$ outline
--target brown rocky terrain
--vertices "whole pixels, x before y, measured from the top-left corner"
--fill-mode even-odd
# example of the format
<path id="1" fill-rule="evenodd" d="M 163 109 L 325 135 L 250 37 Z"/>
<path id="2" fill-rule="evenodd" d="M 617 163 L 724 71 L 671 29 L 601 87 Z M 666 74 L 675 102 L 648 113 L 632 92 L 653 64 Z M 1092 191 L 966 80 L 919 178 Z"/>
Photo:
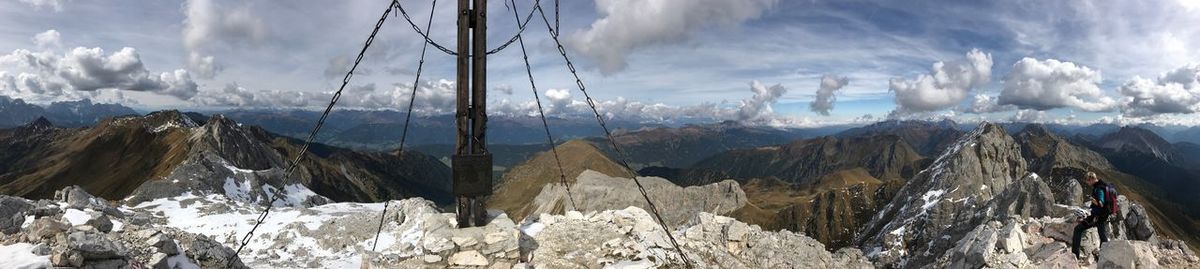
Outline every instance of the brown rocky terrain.
<path id="1" fill-rule="evenodd" d="M 199 123 L 177 111 L 162 111 L 139 117 L 110 118 L 88 128 L 58 128 L 43 120 L 19 128 L 0 130 L 0 193 L 33 198 L 46 198 L 65 186 L 78 185 L 104 199 L 136 202 L 165 197 L 172 197 L 188 191 L 226 193 L 232 190 L 245 190 L 246 199 L 262 202 L 269 200 L 267 190 L 280 189 L 283 193 L 315 198 L 292 186 L 303 186 L 321 196 L 341 201 L 377 201 L 393 198 L 422 196 L 444 204 L 449 202 L 449 169 L 434 158 L 414 152 L 399 153 L 362 153 L 317 144 L 309 148 L 306 160 L 293 178 L 281 178 L 287 162 L 297 155 L 302 141 L 276 136 L 256 127 L 242 125 L 218 115 Z"/>
<path id="2" fill-rule="evenodd" d="M 502 210 L 517 219 L 521 219 L 533 212 L 536 206 L 533 201 L 546 185 L 560 184 L 560 175 L 565 175 L 567 182 L 574 183 L 580 174 L 588 170 L 595 171 L 606 175 L 620 177 L 627 177 L 634 174 L 613 160 L 591 143 L 583 140 L 572 140 L 557 146 L 558 151 L 563 170 L 561 174 L 553 155 L 549 150 L 535 155 L 530 159 L 510 169 L 503 177 L 500 184 L 496 186 L 495 195 L 490 196 L 487 202 L 488 207 Z"/>

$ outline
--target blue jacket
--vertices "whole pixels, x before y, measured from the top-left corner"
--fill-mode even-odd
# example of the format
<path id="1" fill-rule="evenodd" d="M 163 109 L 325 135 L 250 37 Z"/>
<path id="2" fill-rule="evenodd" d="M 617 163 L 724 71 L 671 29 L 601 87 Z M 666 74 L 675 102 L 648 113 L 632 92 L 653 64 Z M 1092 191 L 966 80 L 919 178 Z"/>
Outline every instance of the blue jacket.
<path id="1" fill-rule="evenodd" d="M 1091 206 L 1091 210 L 1093 215 L 1098 214 L 1108 214 L 1109 212 L 1106 207 L 1109 203 L 1109 199 L 1113 199 L 1116 197 L 1106 197 L 1106 189 L 1108 184 L 1102 181 L 1098 181 L 1096 184 L 1092 185 L 1091 197 L 1095 198 L 1095 200 L 1099 202 L 1099 204 L 1093 203 Z"/>

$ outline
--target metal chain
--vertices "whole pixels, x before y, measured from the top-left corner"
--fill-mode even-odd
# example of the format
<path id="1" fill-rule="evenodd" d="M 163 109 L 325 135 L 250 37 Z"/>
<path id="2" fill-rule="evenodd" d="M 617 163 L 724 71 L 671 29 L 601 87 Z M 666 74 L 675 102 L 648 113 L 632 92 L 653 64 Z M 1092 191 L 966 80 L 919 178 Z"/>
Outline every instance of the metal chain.
<path id="1" fill-rule="evenodd" d="M 351 68 L 344 77 L 342 85 L 332 96 L 330 102 L 314 127 L 308 136 L 294 160 L 290 162 L 284 173 L 284 179 L 289 178 L 303 159 L 311 144 L 314 140 L 340 97 L 353 76 L 354 72 L 360 63 L 392 9 L 393 7 L 389 6 L 383 13 L 369 36 L 366 40 L 363 47 L 354 62 Z M 274 203 L 284 196 L 276 188 L 265 210 L 256 218 L 256 223 L 242 239 L 239 246 L 235 252 L 236 256 L 251 241 L 254 233 L 265 221 L 272 208 Z M 226 267 L 232 267 L 233 259 L 231 259 Z M 390 5 L 396 5 L 395 0 Z"/>
<path id="2" fill-rule="evenodd" d="M 489 55 L 497 53 L 512 44 L 519 39 L 521 35 L 526 28 L 526 25 L 530 22 L 533 17 L 535 10 L 531 9 L 529 14 L 525 18 L 524 22 L 518 22 L 518 32 L 511 38 L 507 41 L 501 45 L 485 53 Z M 540 0 L 535 0 L 534 6 L 540 5 Z M 512 6 L 514 14 L 516 11 L 515 2 Z"/>
<path id="3" fill-rule="evenodd" d="M 399 157 L 403 158 L 405 153 L 404 148 L 413 112 L 416 94 L 420 80 L 427 50 L 429 43 L 423 45 L 411 92 L 401 139 L 398 151 Z M 385 221 L 388 205 L 391 199 L 385 200 L 379 223 L 371 251 L 374 252 L 378 243 L 378 239 Z M 426 27 L 427 32 L 431 28 L 434 12 L 436 8 L 437 0 L 432 0 L 430 14 Z"/>
<path id="4" fill-rule="evenodd" d="M 688 268 L 693 268 L 692 263 L 684 253 L 677 241 L 671 233 L 669 228 L 659 212 L 656 206 L 651 200 L 645 188 L 638 178 L 638 173 L 631 168 L 627 161 L 627 157 L 617 144 L 610 130 L 606 125 L 605 121 L 598 111 L 594 100 L 586 90 L 586 87 L 580 78 L 575 67 L 568 56 L 564 47 L 560 41 L 558 33 L 551 25 L 545 13 L 539 5 L 535 8 L 541 16 L 549 32 L 551 37 L 555 42 L 558 50 L 565 61 L 568 68 L 574 77 L 577 85 L 580 90 L 584 95 L 586 101 L 604 132 L 612 148 L 618 156 L 619 163 L 630 173 L 641 194 L 648 204 L 650 210 L 656 217 L 659 223 L 675 248 Z"/>
<path id="5" fill-rule="evenodd" d="M 518 39 L 529 80 L 537 106 L 538 110 L 546 135 L 548 148 L 550 147 L 560 173 L 560 183 L 565 187 L 568 198 L 574 210 L 579 210 L 571 192 L 570 185 L 566 179 L 565 175 L 565 171 L 563 167 L 552 135 L 549 128 L 532 73 L 526 48 L 522 37 L 518 35 Z M 515 22 L 520 23 L 520 19 L 515 7 L 515 0 L 511 0 L 513 7 L 513 13 Z"/>
<path id="6" fill-rule="evenodd" d="M 393 0 L 393 4 L 395 8 L 399 10 L 405 20 L 409 23 L 413 30 L 423 37 L 426 43 L 432 45 L 439 50 L 443 52 L 452 56 L 456 56 L 457 52 L 449 49 L 444 46 L 437 43 L 430 38 L 425 32 L 420 29 L 418 25 L 411 20 L 411 18 L 407 12 L 399 2 L 398 0 Z"/>
<path id="7" fill-rule="evenodd" d="M 451 56 L 457 56 L 458 52 L 450 49 L 432 40 L 425 31 L 423 31 L 413 22 L 405 9 L 399 4 L 398 0 L 393 0 L 396 4 L 396 6 L 405 19 L 416 32 L 424 38 L 426 43 L 432 45 L 439 50 Z M 532 20 L 535 10 L 531 9 L 524 22 L 519 24 L 518 32 L 504 43 L 496 48 L 486 51 L 487 55 L 495 54 L 517 41 L 518 38 L 525 29 L 527 24 Z M 534 6 L 540 5 L 540 0 L 535 0 Z M 472 55 L 468 55 L 469 58 Z"/>

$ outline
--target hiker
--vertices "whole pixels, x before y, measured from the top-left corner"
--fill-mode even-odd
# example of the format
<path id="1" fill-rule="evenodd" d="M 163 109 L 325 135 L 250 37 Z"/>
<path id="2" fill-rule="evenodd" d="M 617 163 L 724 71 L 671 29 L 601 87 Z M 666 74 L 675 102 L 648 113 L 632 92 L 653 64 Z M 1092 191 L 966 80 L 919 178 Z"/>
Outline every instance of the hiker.
<path id="1" fill-rule="evenodd" d="M 1091 187 L 1090 196 L 1092 198 L 1090 202 L 1090 215 L 1085 218 L 1079 219 L 1075 228 L 1072 243 L 1072 252 L 1078 259 L 1080 252 L 1080 244 L 1084 231 L 1096 226 L 1102 246 L 1102 244 L 1108 241 L 1107 234 L 1106 223 L 1110 215 L 1116 209 L 1116 195 L 1115 191 L 1109 184 L 1099 180 L 1098 176 L 1093 172 L 1087 172 L 1085 176 L 1085 182 Z"/>

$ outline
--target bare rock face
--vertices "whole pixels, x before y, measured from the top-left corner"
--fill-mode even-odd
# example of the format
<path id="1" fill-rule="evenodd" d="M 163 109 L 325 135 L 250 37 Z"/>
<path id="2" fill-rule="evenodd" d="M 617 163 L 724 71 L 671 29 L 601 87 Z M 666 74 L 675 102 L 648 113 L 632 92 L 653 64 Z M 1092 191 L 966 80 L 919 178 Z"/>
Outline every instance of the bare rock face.
<path id="1" fill-rule="evenodd" d="M 600 268 L 610 266 L 632 266 L 638 268 L 672 268 L 685 266 L 685 262 L 674 248 L 666 234 L 654 221 L 651 215 L 640 208 L 632 207 L 626 209 L 596 212 L 585 215 L 541 215 L 537 221 L 522 225 L 524 235 L 531 237 L 526 245 L 532 248 L 530 264 L 549 267 Z M 756 226 L 747 225 L 731 218 L 700 212 L 689 224 L 673 233 L 694 268 L 872 268 L 859 250 L 846 248 L 832 253 L 814 239 L 786 231 L 777 232 L 765 231 Z"/>
<path id="2" fill-rule="evenodd" d="M 1083 242 L 1083 259 L 1076 259 L 1070 251 L 1070 238 L 1074 224 L 1063 218 L 1039 218 L 1021 219 L 1017 218 L 1000 221 L 992 221 L 978 226 L 966 235 L 952 248 L 929 265 L 936 268 L 1070 268 L 1087 267 L 1110 268 L 1195 268 L 1200 265 L 1200 259 L 1179 241 L 1173 240 L 1166 240 L 1155 242 L 1115 239 L 1100 245 L 1094 230 L 1090 230 Z"/>
<path id="3" fill-rule="evenodd" d="M 7 234 L 12 234 L 20 231 L 21 225 L 25 220 L 25 213 L 33 208 L 33 204 L 27 200 L 17 197 L 0 197 L 0 233 Z"/>
<path id="4" fill-rule="evenodd" d="M 976 226 L 994 217 L 1013 215 L 1039 217 L 1053 201 L 1041 201 L 1052 195 L 1048 193 L 1026 193 L 1025 190 L 1048 191 L 1045 186 L 1036 182 L 1020 183 L 1021 180 L 1032 180 L 1026 171 L 1026 164 L 1021 155 L 1021 147 L 1000 126 L 985 122 L 953 144 L 927 168 L 905 184 L 892 201 L 867 224 L 859 240 L 862 249 L 884 266 L 901 267 L 917 267 L 927 264 L 950 248 Z M 1020 189 L 1006 192 L 1010 188 Z"/>
<path id="5" fill-rule="evenodd" d="M 14 233 L 0 235 L 0 245 L 27 243 L 35 245 L 32 255 L 45 256 L 54 267 L 98 268 L 186 268 L 190 265 L 206 268 L 246 268 L 231 249 L 206 237 L 171 228 L 130 224 L 123 212 L 111 206 L 108 201 L 91 195 L 77 187 L 69 187 L 57 192 L 61 201 L 44 200 L 26 203 L 30 206 L 21 216 L 32 220 L 12 226 Z M 24 200 L 19 198 L 0 196 L 0 202 Z M 183 247 L 176 245 L 174 239 L 184 243 Z M 67 204 L 65 208 L 59 209 L 58 203 Z M 0 209 L 18 208 L 6 206 Z"/>
<path id="6" fill-rule="evenodd" d="M 583 171 L 572 185 L 569 197 L 564 186 L 560 184 L 545 185 L 541 193 L 532 200 L 535 208 L 532 215 L 549 214 L 561 214 L 567 211 L 597 211 L 622 209 L 634 206 L 648 209 L 648 204 L 640 193 L 632 179 L 608 176 L 591 170 Z M 654 177 L 639 177 L 640 182 L 646 189 L 649 196 L 669 224 L 678 225 L 688 221 L 698 212 L 708 212 L 720 214 L 727 214 L 746 205 L 746 196 L 737 182 L 730 180 L 699 186 L 679 187 L 665 179 Z M 573 204 L 579 208 L 573 208 L 571 199 L 575 199 Z"/>

